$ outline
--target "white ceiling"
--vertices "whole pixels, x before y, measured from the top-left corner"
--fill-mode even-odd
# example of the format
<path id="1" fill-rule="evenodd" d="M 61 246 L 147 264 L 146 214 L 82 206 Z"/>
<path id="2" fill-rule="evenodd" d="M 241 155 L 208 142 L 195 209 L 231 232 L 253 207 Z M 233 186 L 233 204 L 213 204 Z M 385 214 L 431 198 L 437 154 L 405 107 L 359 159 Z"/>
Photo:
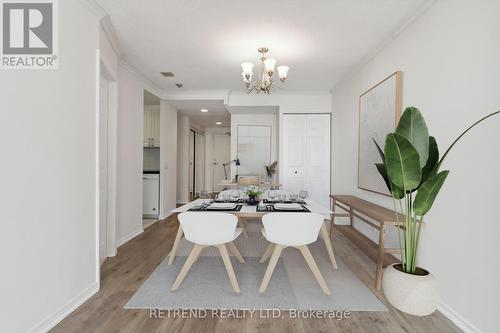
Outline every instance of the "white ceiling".
<path id="1" fill-rule="evenodd" d="M 429 0 L 278 0 L 229 1 L 225 0 L 151 0 L 147 1 L 127 0 L 96 0 L 109 14 L 128 62 L 140 70 L 161 88 L 167 90 L 178 90 L 174 84 L 180 81 L 186 90 L 201 90 L 222 89 L 243 90 L 240 63 L 246 61 L 257 63 L 259 56 L 257 48 L 264 45 L 270 48 L 269 56 L 277 59 L 279 64 L 290 65 L 288 90 L 305 90 L 330 89 L 345 75 L 391 37 L 424 7 L 428 4 Z M 173 71 L 176 78 L 162 78 L 159 71 Z"/>
<path id="2" fill-rule="evenodd" d="M 222 100 L 178 100 L 170 101 L 169 99 L 168 103 L 178 110 L 178 115 L 184 115 L 188 116 L 191 122 L 202 127 L 226 127 L 230 126 L 230 115 L 224 105 Z M 203 113 L 199 110 L 206 108 L 209 112 Z M 222 122 L 222 125 L 216 125 L 218 121 Z"/>

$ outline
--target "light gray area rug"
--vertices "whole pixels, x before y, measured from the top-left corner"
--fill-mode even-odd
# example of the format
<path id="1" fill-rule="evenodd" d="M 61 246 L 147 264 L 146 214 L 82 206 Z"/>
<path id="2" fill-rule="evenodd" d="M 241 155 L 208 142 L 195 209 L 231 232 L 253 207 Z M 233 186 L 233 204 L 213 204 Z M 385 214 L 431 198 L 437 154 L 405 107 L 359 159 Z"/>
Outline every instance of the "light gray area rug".
<path id="1" fill-rule="evenodd" d="M 260 234 L 260 223 L 250 223 L 248 229 L 249 237 L 240 236 L 235 242 L 246 261 L 243 265 L 232 256 L 232 262 L 240 287 L 241 293 L 237 294 L 233 292 L 223 263 L 216 248 L 204 249 L 200 258 L 193 266 L 178 290 L 172 293 L 170 289 L 193 245 L 183 238 L 173 265 L 168 266 L 168 257 L 163 261 L 127 303 L 124 309 L 227 309 L 240 310 L 251 309 L 312 310 L 387 311 L 387 309 L 377 298 L 354 274 L 342 261 L 337 258 L 338 270 L 333 270 L 323 242 L 319 240 L 309 247 L 332 293 L 330 296 L 323 294 L 300 252 L 292 247 L 284 250 L 265 293 L 260 294 L 258 290 L 268 263 L 260 264 L 258 260 L 269 243 Z"/>

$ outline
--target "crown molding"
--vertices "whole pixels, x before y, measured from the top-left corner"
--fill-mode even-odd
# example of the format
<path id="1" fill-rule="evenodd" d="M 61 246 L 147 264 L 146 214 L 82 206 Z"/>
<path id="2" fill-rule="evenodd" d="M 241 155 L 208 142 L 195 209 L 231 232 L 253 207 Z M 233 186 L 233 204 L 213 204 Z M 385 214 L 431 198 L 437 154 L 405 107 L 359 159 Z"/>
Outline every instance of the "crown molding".
<path id="1" fill-rule="evenodd" d="M 149 79 L 140 71 L 137 68 L 130 64 L 123 58 L 123 57 L 119 59 L 119 66 L 126 70 L 133 75 L 140 81 L 142 82 L 147 90 L 161 99 L 163 99 L 164 91 L 155 83 Z"/>
<path id="2" fill-rule="evenodd" d="M 81 0 L 81 1 L 90 11 L 93 14 L 100 19 L 104 18 L 103 17 L 108 15 L 106 11 L 94 0 Z"/>
<path id="3" fill-rule="evenodd" d="M 396 31 L 390 34 L 390 35 L 363 58 L 350 70 L 345 73 L 334 85 L 330 90 L 330 93 L 333 95 L 340 84 L 347 82 L 351 79 L 362 70 L 362 68 L 366 65 L 372 60 L 381 52 L 385 49 L 396 39 L 410 26 L 437 2 L 437 0 L 427 0 L 416 12 L 407 19 L 403 25 L 399 27 Z"/>
<path id="4" fill-rule="evenodd" d="M 223 104 L 227 104 L 229 95 L 231 90 L 187 90 L 189 91 L 176 92 L 170 91 L 166 91 L 162 99 L 169 100 L 223 100 Z"/>
<path id="5" fill-rule="evenodd" d="M 118 58 L 122 58 L 124 54 L 122 48 L 115 30 L 111 22 L 110 16 L 109 15 L 105 15 L 105 16 L 101 18 L 100 23 L 104 33 L 105 34 Z"/>

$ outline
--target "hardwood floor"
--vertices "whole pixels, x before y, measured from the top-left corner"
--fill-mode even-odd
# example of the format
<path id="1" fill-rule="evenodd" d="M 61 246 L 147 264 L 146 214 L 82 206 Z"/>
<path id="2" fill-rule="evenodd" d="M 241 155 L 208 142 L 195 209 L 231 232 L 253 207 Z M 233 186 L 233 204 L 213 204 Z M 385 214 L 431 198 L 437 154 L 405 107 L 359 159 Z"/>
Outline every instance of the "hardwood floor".
<path id="1" fill-rule="evenodd" d="M 55 327 L 52 331 L 64 333 L 73 332 L 187 332 L 191 333 L 230 332 L 276 332 L 364 332 L 368 333 L 379 332 L 389 333 L 394 332 L 419 332 L 432 333 L 461 332 L 458 328 L 439 312 L 427 317 L 422 318 L 406 315 L 389 307 L 382 294 L 374 289 L 375 265 L 364 253 L 339 232 L 334 230 L 334 248 L 337 257 L 345 263 L 366 285 L 369 289 L 391 309 L 387 312 L 351 312 L 350 317 L 342 320 L 331 319 L 291 318 L 287 315 L 284 319 L 261 318 L 240 312 L 245 318 L 222 319 L 218 318 L 192 318 L 188 319 L 172 318 L 152 319 L 148 310 L 124 310 L 123 306 L 166 256 L 172 247 L 178 224 L 177 218 L 172 216 L 165 220 L 158 222 L 146 229 L 144 233 L 120 247 L 116 257 L 107 259 L 102 266 L 101 281 L 101 290 Z"/>

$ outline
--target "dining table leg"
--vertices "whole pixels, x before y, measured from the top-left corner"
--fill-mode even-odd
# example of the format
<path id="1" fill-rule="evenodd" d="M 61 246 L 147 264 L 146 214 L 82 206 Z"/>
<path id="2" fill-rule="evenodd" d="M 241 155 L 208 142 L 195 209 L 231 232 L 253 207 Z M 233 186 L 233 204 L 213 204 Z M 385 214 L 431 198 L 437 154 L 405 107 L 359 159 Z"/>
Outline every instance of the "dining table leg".
<path id="1" fill-rule="evenodd" d="M 246 220 L 245 222 L 244 218 L 238 216 L 238 223 L 242 229 L 242 233 L 245 238 L 248 238 L 247 227 Z"/>
<path id="2" fill-rule="evenodd" d="M 169 258 L 168 265 L 172 265 L 174 261 L 176 253 L 177 250 L 183 235 L 183 230 L 181 225 L 179 225 L 175 240 L 171 251 L 169 255 Z"/>
<path id="3" fill-rule="evenodd" d="M 337 269 L 337 265 L 335 257 L 330 239 L 325 223 L 323 223 L 320 230 L 321 237 L 322 237 L 326 247 L 329 256 L 333 267 L 335 269 Z"/>

